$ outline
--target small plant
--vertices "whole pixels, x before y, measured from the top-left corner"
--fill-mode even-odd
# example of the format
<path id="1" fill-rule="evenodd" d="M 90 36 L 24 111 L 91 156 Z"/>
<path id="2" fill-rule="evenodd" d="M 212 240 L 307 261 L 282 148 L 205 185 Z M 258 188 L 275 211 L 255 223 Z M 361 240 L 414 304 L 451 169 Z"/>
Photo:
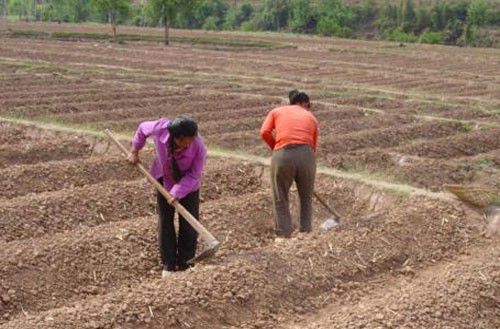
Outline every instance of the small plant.
<path id="1" fill-rule="evenodd" d="M 471 122 L 462 122 L 459 128 L 460 131 L 465 133 L 469 132 L 473 130 L 473 127 Z"/>
<path id="2" fill-rule="evenodd" d="M 480 168 L 486 169 L 487 168 L 491 168 L 495 166 L 495 162 L 490 159 L 484 158 L 476 161 L 476 166 Z"/>

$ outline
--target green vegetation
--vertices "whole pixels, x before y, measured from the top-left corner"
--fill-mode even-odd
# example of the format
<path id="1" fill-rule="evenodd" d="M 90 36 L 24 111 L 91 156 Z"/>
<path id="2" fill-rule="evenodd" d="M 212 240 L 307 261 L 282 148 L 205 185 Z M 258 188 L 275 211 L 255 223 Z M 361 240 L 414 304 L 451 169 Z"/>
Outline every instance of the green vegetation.
<path id="1" fill-rule="evenodd" d="M 116 41 L 117 35 L 116 26 L 121 19 L 125 19 L 128 15 L 130 10 L 130 4 L 131 0 L 90 0 L 96 10 L 107 18 L 112 27 L 113 37 Z M 79 1 L 86 2 L 84 0 L 75 0 Z"/>
<path id="2" fill-rule="evenodd" d="M 63 40 L 106 40 L 110 41 L 113 39 L 119 42 L 132 41 L 155 42 L 160 42 L 164 41 L 164 37 L 155 35 L 137 34 L 118 34 L 114 37 L 104 33 L 74 32 L 53 32 L 51 33 L 33 30 L 11 30 L 9 33 L 11 37 L 22 37 L 49 38 Z M 268 41 L 240 39 L 228 38 L 202 37 L 170 37 L 169 39 L 176 42 L 210 46 L 248 48 L 266 48 L 270 49 L 283 48 L 288 48 L 293 46 L 288 44 Z"/>
<path id="3" fill-rule="evenodd" d="M 470 132 L 473 130 L 473 124 L 470 122 L 462 122 L 460 127 L 459 129 L 460 131 L 465 133 Z"/>
<path id="4" fill-rule="evenodd" d="M 212 30 L 276 31 L 316 34 L 331 36 L 376 39 L 383 39 L 407 43 L 413 42 L 467 46 L 498 46 L 500 41 L 494 40 L 494 34 L 489 35 L 487 27 L 500 27 L 500 6 L 493 0 L 460 0 L 426 1 L 404 0 L 394 1 L 364 0 L 355 4 L 342 0 L 265 0 L 259 1 L 207 0 L 147 0 L 141 1 L 117 0 L 0 0 L 0 15 L 32 21 L 84 22 L 88 21 L 110 23 L 116 38 L 116 24 L 127 24 L 139 26 L 161 26 L 165 28 L 165 43 L 169 44 L 169 27 Z"/>
<path id="5" fill-rule="evenodd" d="M 197 0 L 149 0 L 145 8 L 145 13 L 150 21 L 163 25 L 164 29 L 164 41 L 165 45 L 168 45 L 170 40 L 169 31 L 170 26 L 177 16 L 190 17 L 194 15 L 193 10 L 196 8 Z"/>

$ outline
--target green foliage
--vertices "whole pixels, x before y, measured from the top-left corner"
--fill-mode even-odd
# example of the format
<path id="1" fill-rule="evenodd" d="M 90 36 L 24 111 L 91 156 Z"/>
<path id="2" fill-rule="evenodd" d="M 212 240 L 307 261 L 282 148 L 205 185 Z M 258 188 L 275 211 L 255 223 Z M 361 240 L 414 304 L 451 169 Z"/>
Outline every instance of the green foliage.
<path id="1" fill-rule="evenodd" d="M 164 41 L 167 46 L 170 40 L 169 29 L 172 23 L 182 24 L 194 17 L 200 3 L 198 0 L 149 0 L 146 9 L 146 13 L 147 19 L 155 25 L 159 24 L 163 24 L 165 31 Z"/>
<path id="2" fill-rule="evenodd" d="M 386 3 L 382 8 L 378 17 L 375 22 L 375 26 L 382 32 L 394 29 L 398 26 L 398 6 L 388 3 Z"/>
<path id="3" fill-rule="evenodd" d="M 428 9 L 424 7 L 420 7 L 417 11 L 414 32 L 416 33 L 420 33 L 425 30 L 431 27 L 432 25 L 431 15 Z"/>
<path id="4" fill-rule="evenodd" d="M 388 34 L 388 39 L 391 41 L 409 43 L 414 43 L 418 42 L 418 37 L 416 36 L 412 33 L 407 33 L 405 32 L 401 29 L 395 29 Z"/>
<path id="5" fill-rule="evenodd" d="M 87 0 L 52 0 L 48 1 L 41 11 L 41 19 L 44 21 L 50 21 L 69 22 L 78 23 L 88 21 L 90 18 L 93 10 L 91 1 Z"/>
<path id="6" fill-rule="evenodd" d="M 443 33 L 441 32 L 436 32 L 428 31 L 421 34 L 419 40 L 420 43 L 433 44 L 441 44 L 443 41 Z"/>
<path id="7" fill-rule="evenodd" d="M 0 0 L 0 17 L 3 17 L 8 15 L 8 1 L 6 0 Z"/>
<path id="8" fill-rule="evenodd" d="M 500 8 L 495 11 L 491 10 L 488 16 L 488 19 L 487 24 L 489 25 L 500 26 Z"/>
<path id="9" fill-rule="evenodd" d="M 443 30 L 446 26 L 447 22 L 446 21 L 446 4 L 445 4 L 438 2 L 438 3 L 434 5 L 431 9 L 431 27 L 435 30 Z"/>
<path id="10" fill-rule="evenodd" d="M 223 28 L 227 30 L 232 30 L 240 28 L 243 23 L 249 21 L 254 11 L 254 7 L 249 3 L 243 3 L 232 7 L 227 11 Z"/>
<path id="11" fill-rule="evenodd" d="M 361 5 L 358 16 L 361 21 L 367 23 L 367 22 L 371 22 L 376 19 L 377 15 L 378 15 L 379 9 L 375 0 L 364 0 Z"/>
<path id="12" fill-rule="evenodd" d="M 255 27 L 259 30 L 264 30 L 279 31 L 286 27 L 287 25 L 290 12 L 290 0 L 263 0 L 259 7 L 258 6 L 252 18 L 252 25 L 248 24 L 248 27 L 252 26 L 252 28 Z"/>
<path id="13" fill-rule="evenodd" d="M 35 4 L 31 1 L 21 0 L 11 0 L 8 5 L 8 9 L 11 15 L 17 15 L 20 19 L 33 20 L 33 16 L 34 8 L 33 4 Z"/>
<path id="14" fill-rule="evenodd" d="M 171 21 L 175 19 L 177 12 L 177 6 L 181 4 L 181 0 L 149 0 L 147 4 L 146 12 L 147 18 L 152 22 L 156 22 L 155 25 L 162 21 L 165 25 L 165 18 Z"/>
<path id="15" fill-rule="evenodd" d="M 476 35 L 477 31 L 477 26 L 476 26 L 472 24 L 466 24 L 465 27 L 463 35 L 463 42 L 468 45 L 473 43 L 475 40 Z"/>
<path id="16" fill-rule="evenodd" d="M 463 22 L 457 19 L 454 20 L 449 22 L 448 23 L 444 30 L 444 43 L 447 44 L 458 44 L 459 41 L 464 31 L 464 26 Z"/>
<path id="17" fill-rule="evenodd" d="M 161 24 L 170 26 L 171 25 L 175 26 L 190 27 L 190 24 L 194 19 L 200 1 L 196 0 L 148 0 L 146 11 L 147 18 L 154 26 Z"/>
<path id="18" fill-rule="evenodd" d="M 415 28 L 416 14 L 412 0 L 406 0 L 404 6 L 403 5 L 401 9 L 402 11 L 402 20 L 401 25 L 402 29 L 406 32 L 409 32 L 414 31 Z"/>
<path id="19" fill-rule="evenodd" d="M 310 33 L 315 31 L 317 18 L 315 13 L 310 3 L 310 1 L 306 0 L 291 0 L 291 10 L 289 22 L 289 28 L 294 32 Z"/>
<path id="20" fill-rule="evenodd" d="M 462 122 L 459 128 L 460 131 L 465 133 L 469 132 L 473 130 L 473 126 L 471 122 Z"/>
<path id="21" fill-rule="evenodd" d="M 123 22 L 126 20 L 130 9 L 130 4 L 131 0 L 91 0 L 94 7 L 98 12 L 103 19 L 104 22 L 109 20 L 111 24 L 115 24 Z"/>
<path id="22" fill-rule="evenodd" d="M 488 5 L 485 0 L 473 0 L 469 5 L 467 9 L 467 23 L 479 27 L 484 26 L 488 20 Z"/>
<path id="23" fill-rule="evenodd" d="M 37 38 L 44 38 L 49 36 L 49 34 L 45 32 L 41 31 L 29 30 L 13 30 L 10 32 L 10 36 L 13 37 L 19 37 L 32 38 L 30 37 Z"/>
<path id="24" fill-rule="evenodd" d="M 217 30 L 221 29 L 228 9 L 227 3 L 223 0 L 203 0 L 200 5 L 194 12 L 194 19 L 190 23 L 190 27 L 197 28 L 203 27 L 201 28 L 208 30 Z"/>
<path id="25" fill-rule="evenodd" d="M 340 0 L 319 0 L 318 9 L 322 15 L 318 23 L 317 29 L 320 34 L 332 36 L 349 37 L 352 33 L 350 25 L 355 16 L 352 8 L 347 6 Z"/>
<path id="26" fill-rule="evenodd" d="M 252 32 L 257 31 L 259 30 L 254 20 L 249 20 L 251 21 L 246 21 L 241 24 L 241 30 L 247 32 Z"/>
<path id="27" fill-rule="evenodd" d="M 216 30 L 273 31 L 290 31 L 300 33 L 316 33 L 328 36 L 350 37 L 361 36 L 368 38 L 377 37 L 402 42 L 443 43 L 453 45 L 490 46 L 495 42 L 494 36 L 485 25 L 500 25 L 500 7 L 492 5 L 494 0 L 445 0 L 441 1 L 401 0 L 397 1 L 365 0 L 353 2 L 344 0 L 263 0 L 258 2 L 251 0 L 238 1 L 228 0 L 149 0 L 139 3 L 133 0 L 0 0 L 0 15 L 15 15 L 17 19 L 68 22 L 83 22 L 88 21 L 111 22 L 115 36 L 117 24 L 131 24 L 139 26 L 164 26 L 167 40 L 169 27 Z"/>
<path id="28" fill-rule="evenodd" d="M 205 30 L 217 30 L 219 29 L 218 25 L 219 27 L 220 18 L 219 18 L 215 16 L 211 16 L 206 18 L 202 27 Z"/>

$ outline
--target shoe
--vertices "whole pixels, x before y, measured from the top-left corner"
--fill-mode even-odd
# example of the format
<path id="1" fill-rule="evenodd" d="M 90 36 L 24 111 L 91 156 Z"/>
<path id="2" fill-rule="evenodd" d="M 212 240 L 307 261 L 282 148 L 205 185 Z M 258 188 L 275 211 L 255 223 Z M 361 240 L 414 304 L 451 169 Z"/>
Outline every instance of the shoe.
<path id="1" fill-rule="evenodd" d="M 162 274 L 162 278 L 166 278 L 173 275 L 174 273 L 174 269 L 170 268 L 172 267 L 167 266 L 163 266 Z"/>
<path id="2" fill-rule="evenodd" d="M 274 239 L 274 244 L 277 245 L 281 245 L 285 243 L 288 239 L 289 238 L 281 237 L 279 236 Z"/>

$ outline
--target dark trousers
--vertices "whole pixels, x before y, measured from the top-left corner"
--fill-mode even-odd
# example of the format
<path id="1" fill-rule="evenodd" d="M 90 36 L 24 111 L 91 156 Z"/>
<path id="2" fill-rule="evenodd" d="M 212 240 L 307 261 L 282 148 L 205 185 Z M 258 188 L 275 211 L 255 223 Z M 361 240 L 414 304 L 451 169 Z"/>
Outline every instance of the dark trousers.
<path id="1" fill-rule="evenodd" d="M 315 154 L 309 145 L 290 145 L 273 153 L 271 164 L 271 174 L 276 223 L 276 234 L 279 236 L 288 237 L 292 234 L 293 228 L 289 205 L 289 191 L 293 183 L 296 183 L 297 188 L 300 200 L 300 232 L 310 232 L 312 227 L 312 200 L 316 170 L 316 161 Z"/>
<path id="2" fill-rule="evenodd" d="M 186 220 L 181 216 L 179 216 L 179 231 L 177 236 L 174 225 L 174 217 L 176 212 L 174 207 L 168 204 L 165 198 L 158 192 L 157 195 L 157 201 L 159 218 L 158 225 L 159 243 L 161 258 L 163 265 L 167 267 L 167 270 L 172 271 L 176 269 L 183 270 L 188 267 L 186 263 L 195 256 L 198 234 Z M 199 219 L 199 190 L 189 194 L 184 198 L 178 201 L 196 218 Z M 161 177 L 158 181 L 162 183 Z"/>

